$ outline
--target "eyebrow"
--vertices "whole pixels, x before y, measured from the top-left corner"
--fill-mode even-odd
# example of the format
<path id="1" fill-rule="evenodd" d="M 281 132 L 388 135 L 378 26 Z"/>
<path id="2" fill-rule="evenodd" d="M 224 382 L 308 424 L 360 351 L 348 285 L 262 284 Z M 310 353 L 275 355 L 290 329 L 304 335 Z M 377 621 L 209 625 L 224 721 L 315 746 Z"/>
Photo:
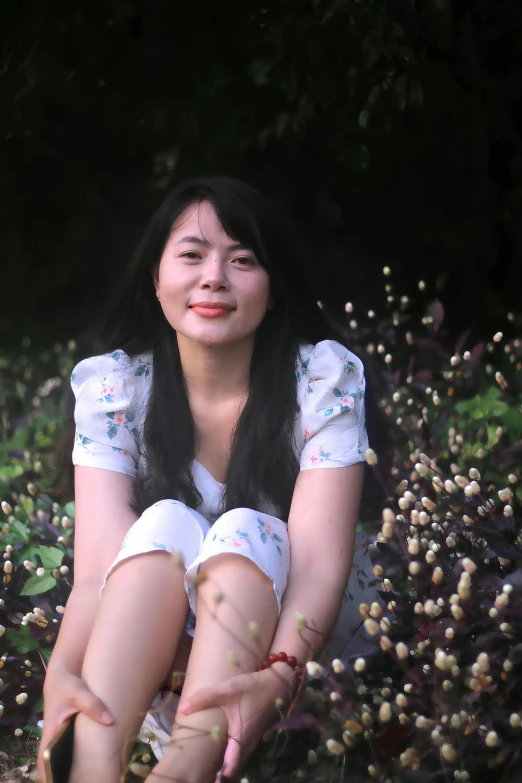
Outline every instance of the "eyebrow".
<path id="1" fill-rule="evenodd" d="M 177 244 L 188 243 L 192 243 L 197 244 L 203 246 L 209 246 L 210 244 L 208 241 L 200 237 L 192 236 L 186 236 L 179 240 Z M 240 249 L 245 250 L 249 250 L 250 249 L 239 243 L 229 245 L 228 250 L 238 250 Z"/>

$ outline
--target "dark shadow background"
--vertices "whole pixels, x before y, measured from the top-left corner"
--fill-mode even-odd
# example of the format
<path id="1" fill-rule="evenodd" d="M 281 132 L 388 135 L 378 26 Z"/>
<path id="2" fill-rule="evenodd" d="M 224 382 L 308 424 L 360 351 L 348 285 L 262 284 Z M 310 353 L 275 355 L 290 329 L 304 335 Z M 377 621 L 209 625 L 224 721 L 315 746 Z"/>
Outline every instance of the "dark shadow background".
<path id="1" fill-rule="evenodd" d="M 15 346 L 26 334 L 38 345 L 90 334 L 111 291 L 117 286 L 142 229 L 167 188 L 186 176 L 217 173 L 240 177 L 260 188 L 294 218 L 308 278 L 318 299 L 342 313 L 345 301 L 354 301 L 356 318 L 371 307 L 379 314 L 387 305 L 381 268 L 391 266 L 393 295 L 415 297 L 422 311 L 417 281 L 445 303 L 447 332 L 455 335 L 468 327 L 488 337 L 504 323 L 507 311 L 518 309 L 522 287 L 522 4 L 517 0 L 275 0 L 201 0 L 196 3 L 140 0 L 4 1 L 1 6 L 0 149 L 0 242 L 1 276 L 0 345 Z"/>

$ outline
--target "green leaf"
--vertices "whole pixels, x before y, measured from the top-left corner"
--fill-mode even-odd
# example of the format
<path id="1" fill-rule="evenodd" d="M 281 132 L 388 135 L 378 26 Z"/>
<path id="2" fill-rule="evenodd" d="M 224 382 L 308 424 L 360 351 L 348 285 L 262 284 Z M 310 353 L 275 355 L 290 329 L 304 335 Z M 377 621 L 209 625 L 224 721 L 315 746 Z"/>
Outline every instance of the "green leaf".
<path id="1" fill-rule="evenodd" d="M 487 431 L 488 439 L 487 448 L 490 449 L 496 445 L 499 441 L 499 437 L 496 433 L 497 427 L 491 425 L 487 427 Z"/>
<path id="2" fill-rule="evenodd" d="M 71 501 L 66 504 L 64 508 L 66 515 L 70 518 L 74 520 L 75 518 L 75 501 Z"/>
<path id="3" fill-rule="evenodd" d="M 19 537 L 25 544 L 29 544 L 30 540 L 30 536 L 24 523 L 17 519 L 15 519 L 11 526 L 11 533 L 13 534 L 17 533 Z"/>
<path id="4" fill-rule="evenodd" d="M 41 738 L 42 730 L 38 725 L 28 725 L 24 727 L 24 731 L 30 732 L 32 737 L 34 737 L 38 739 Z M 34 712 L 38 714 L 43 712 L 43 697 L 41 700 L 42 706 L 39 710 L 35 709 Z M 40 701 L 37 703 L 40 704 Z"/>
<path id="5" fill-rule="evenodd" d="M 0 468 L 0 477 L 9 479 L 13 479 L 23 474 L 24 473 L 24 469 L 22 465 L 8 465 Z"/>
<path id="6" fill-rule="evenodd" d="M 42 563 L 45 568 L 57 568 L 61 566 L 63 560 L 64 554 L 63 550 L 53 547 L 40 545 L 39 549 L 39 553 Z"/>
<path id="7" fill-rule="evenodd" d="M 40 651 L 44 660 L 45 664 L 48 665 L 51 656 L 53 651 L 51 647 L 51 649 L 43 648 L 41 648 Z"/>
<path id="8" fill-rule="evenodd" d="M 24 499 L 22 504 L 28 515 L 32 514 L 34 510 L 34 502 L 31 496 L 26 496 Z"/>
<path id="9" fill-rule="evenodd" d="M 50 574 L 39 577 L 35 575 L 28 579 L 23 588 L 18 595 L 22 596 L 30 596 L 44 593 L 52 589 L 57 583 L 55 578 Z"/>
<path id="10" fill-rule="evenodd" d="M 35 441 L 38 448 L 41 449 L 45 447 L 54 445 L 53 438 L 41 432 L 37 432 L 35 436 Z"/>
<path id="11" fill-rule="evenodd" d="M 6 630 L 5 634 L 14 646 L 17 652 L 22 655 L 38 649 L 40 645 L 38 640 L 32 637 L 28 626 L 20 626 L 20 630 L 10 628 Z"/>

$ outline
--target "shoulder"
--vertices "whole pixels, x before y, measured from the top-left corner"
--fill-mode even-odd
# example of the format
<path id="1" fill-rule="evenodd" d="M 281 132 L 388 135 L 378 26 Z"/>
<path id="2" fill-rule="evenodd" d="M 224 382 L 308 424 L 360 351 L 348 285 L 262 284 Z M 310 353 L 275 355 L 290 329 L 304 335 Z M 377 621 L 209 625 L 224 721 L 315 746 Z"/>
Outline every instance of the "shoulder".
<path id="1" fill-rule="evenodd" d="M 136 390 L 148 386 L 149 379 L 152 371 L 152 353 L 146 353 L 131 357 L 123 350 L 119 349 L 109 353 L 88 357 L 77 363 L 70 376 L 70 381 L 73 392 L 77 400 L 86 393 L 98 393 L 105 401 L 110 403 L 116 390 L 115 386 L 127 388 L 132 385 Z"/>
<path id="2" fill-rule="evenodd" d="M 355 380 L 362 380 L 364 376 L 364 367 L 362 361 L 351 351 L 345 346 L 334 340 L 324 340 L 314 344 L 302 344 L 299 349 L 296 364 L 296 378 L 303 394 L 310 394 L 327 386 L 334 389 L 331 384 L 336 383 L 345 377 L 351 376 Z"/>

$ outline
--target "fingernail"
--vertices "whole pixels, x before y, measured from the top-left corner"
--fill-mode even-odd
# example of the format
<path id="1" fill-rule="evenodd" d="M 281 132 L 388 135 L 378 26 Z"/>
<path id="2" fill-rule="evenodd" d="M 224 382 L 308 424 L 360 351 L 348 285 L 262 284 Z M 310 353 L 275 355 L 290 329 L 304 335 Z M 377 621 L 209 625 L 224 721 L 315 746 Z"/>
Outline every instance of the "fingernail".
<path id="1" fill-rule="evenodd" d="M 180 705 L 178 709 L 182 712 L 186 712 L 189 708 L 189 703 L 188 701 Z"/>
<path id="2" fill-rule="evenodd" d="M 105 710 L 102 714 L 101 717 L 103 721 L 110 722 L 114 719 L 113 718 L 109 711 Z"/>

